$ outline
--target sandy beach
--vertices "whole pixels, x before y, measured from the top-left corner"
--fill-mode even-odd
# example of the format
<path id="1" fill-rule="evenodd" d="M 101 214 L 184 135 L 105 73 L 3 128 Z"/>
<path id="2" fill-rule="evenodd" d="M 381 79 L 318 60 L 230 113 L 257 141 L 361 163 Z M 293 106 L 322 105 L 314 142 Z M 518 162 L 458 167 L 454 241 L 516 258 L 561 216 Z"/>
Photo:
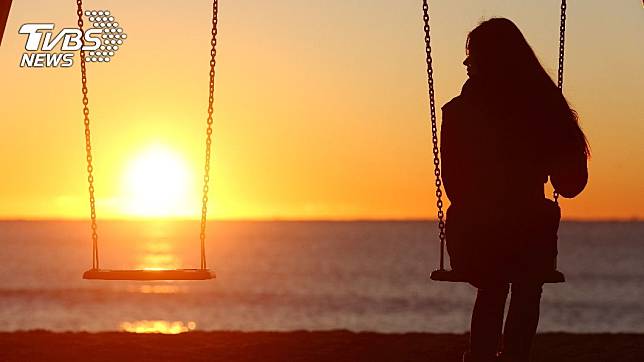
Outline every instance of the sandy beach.
<path id="1" fill-rule="evenodd" d="M 219 361 L 430 361 L 453 362 L 460 361 L 460 352 L 466 347 L 467 335 L 415 333 L 398 334 L 356 333 L 344 331 L 304 332 L 193 332 L 176 335 L 114 333 L 55 333 L 44 331 L 0 333 L 0 361 Z M 537 336 L 532 361 L 565 362 L 585 361 L 622 362 L 644 360 L 644 334 L 584 334 L 548 333 Z"/>

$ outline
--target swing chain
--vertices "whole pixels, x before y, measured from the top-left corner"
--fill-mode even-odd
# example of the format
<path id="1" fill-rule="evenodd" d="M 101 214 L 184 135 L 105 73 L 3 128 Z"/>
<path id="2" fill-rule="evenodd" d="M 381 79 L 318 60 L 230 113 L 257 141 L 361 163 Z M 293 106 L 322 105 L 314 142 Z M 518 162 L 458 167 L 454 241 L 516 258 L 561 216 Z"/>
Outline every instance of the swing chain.
<path id="1" fill-rule="evenodd" d="M 214 81 L 215 75 L 217 35 L 218 13 L 218 0 L 213 0 L 213 5 L 211 39 L 209 83 L 208 114 L 207 118 L 206 141 L 205 162 L 204 171 L 201 221 L 200 228 L 201 264 L 201 269 L 206 269 L 206 256 L 205 249 L 206 227 L 208 200 L 208 196 L 210 176 L 210 167 L 213 126 Z"/>
<path id="2" fill-rule="evenodd" d="M 562 0 L 561 5 L 560 23 L 559 46 L 558 69 L 558 80 L 557 84 L 559 89 L 562 89 L 563 85 L 564 59 L 565 42 L 566 20 L 566 11 L 567 7 L 566 0 Z"/>
<path id="3" fill-rule="evenodd" d="M 423 0 L 423 14 L 425 38 L 425 45 L 428 85 L 431 126 L 433 149 L 432 147 L 435 181 L 436 190 L 435 193 L 437 199 L 436 203 L 438 211 L 437 213 L 439 230 L 440 248 L 440 270 L 444 270 L 445 229 L 442 195 L 442 186 L 439 157 L 438 136 L 436 112 L 433 73 L 433 61 L 431 53 L 431 43 L 429 9 L 428 0 Z"/>
<path id="4" fill-rule="evenodd" d="M 89 196 L 90 211 L 93 248 L 92 265 L 92 269 L 99 269 L 98 240 L 96 216 L 95 197 L 94 193 L 93 160 L 91 142 L 90 122 L 89 118 L 87 78 L 85 52 L 83 48 L 85 44 L 84 32 L 83 28 L 84 22 L 82 17 L 83 13 L 82 4 L 82 0 L 77 0 L 77 14 L 78 18 L 77 23 L 78 27 L 82 34 L 81 39 L 81 48 L 79 52 L 81 73 L 82 89 L 83 98 L 82 96 L 84 120 L 85 143 L 87 167 L 86 168 L 88 176 L 87 176 Z"/>
<path id="5" fill-rule="evenodd" d="M 564 64 L 565 41 L 566 21 L 566 13 L 567 5 L 566 0 L 562 0 L 560 10 L 561 10 L 560 17 L 560 23 L 559 44 L 557 84 L 558 88 L 562 91 L 563 84 Z M 555 189 L 553 192 L 554 203 L 558 204 L 558 200 L 559 194 Z"/>

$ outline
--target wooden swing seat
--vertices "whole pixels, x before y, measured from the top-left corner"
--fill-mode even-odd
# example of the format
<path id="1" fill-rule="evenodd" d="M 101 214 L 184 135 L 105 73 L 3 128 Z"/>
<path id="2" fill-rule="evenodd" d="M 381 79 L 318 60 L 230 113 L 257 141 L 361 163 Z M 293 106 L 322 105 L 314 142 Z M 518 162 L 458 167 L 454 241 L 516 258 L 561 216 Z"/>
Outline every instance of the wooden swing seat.
<path id="1" fill-rule="evenodd" d="M 206 280 L 215 278 L 215 273 L 210 271 L 210 269 L 178 269 L 156 270 L 123 270 L 101 269 L 91 269 L 84 272 L 83 279 L 100 280 L 137 280 L 141 281 L 160 280 Z"/>
<path id="2" fill-rule="evenodd" d="M 470 280 L 465 273 L 461 273 L 457 271 L 451 270 L 442 269 L 437 269 L 432 272 L 430 276 L 431 280 L 437 281 L 456 282 L 467 282 Z M 542 279 L 544 283 L 560 283 L 565 282 L 565 278 L 564 274 L 556 270 L 553 270 L 546 273 Z"/>

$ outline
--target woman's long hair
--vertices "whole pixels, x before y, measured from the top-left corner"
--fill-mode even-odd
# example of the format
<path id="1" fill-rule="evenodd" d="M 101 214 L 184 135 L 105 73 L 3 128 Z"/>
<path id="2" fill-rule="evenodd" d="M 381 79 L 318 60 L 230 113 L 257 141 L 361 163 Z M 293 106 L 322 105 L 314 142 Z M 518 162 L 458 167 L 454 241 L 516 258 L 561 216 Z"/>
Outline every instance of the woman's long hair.
<path id="1" fill-rule="evenodd" d="M 503 96 L 506 104 L 512 104 L 520 112 L 526 115 L 540 114 L 546 116 L 540 119 L 549 127 L 553 127 L 554 136 L 553 141 L 560 138 L 564 142 L 569 142 L 574 138 L 577 147 L 583 147 L 586 155 L 590 156 L 590 149 L 586 138 L 578 123 L 577 113 L 571 108 L 561 92 L 540 63 L 534 52 L 517 26 L 510 20 L 503 18 L 493 18 L 483 22 L 470 32 L 467 38 L 466 49 L 469 60 L 476 69 L 475 77 L 480 79 L 484 84 L 493 87 L 492 92 Z M 566 145 L 553 145 L 557 147 Z M 556 136 L 557 132 L 563 133 Z"/>

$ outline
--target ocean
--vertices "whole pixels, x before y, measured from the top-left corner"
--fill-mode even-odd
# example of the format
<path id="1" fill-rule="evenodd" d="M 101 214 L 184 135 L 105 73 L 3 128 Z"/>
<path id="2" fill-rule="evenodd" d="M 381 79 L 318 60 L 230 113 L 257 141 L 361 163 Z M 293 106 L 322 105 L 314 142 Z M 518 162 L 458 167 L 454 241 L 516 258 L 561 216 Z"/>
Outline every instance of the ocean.
<path id="1" fill-rule="evenodd" d="M 438 265 L 438 245 L 435 222 L 425 221 L 393 222 L 256 222 L 209 222 L 207 245 L 208 266 L 216 272 L 218 278 L 208 281 L 158 282 L 88 281 L 80 277 L 91 264 L 91 242 L 88 222 L 76 221 L 0 221 L 0 331 L 43 329 L 57 331 L 119 331 L 176 333 L 191 330 L 281 331 L 346 329 L 354 331 L 396 332 L 467 332 L 476 289 L 466 284 L 431 282 L 428 274 Z M 567 283 L 544 286 L 540 331 L 597 332 L 627 332 L 644 333 L 644 222 L 563 222 L 560 229 L 559 268 L 567 277 Z M 194 268 L 199 266 L 199 224 L 191 221 L 100 221 L 99 226 L 99 245 L 102 268 Z"/>

